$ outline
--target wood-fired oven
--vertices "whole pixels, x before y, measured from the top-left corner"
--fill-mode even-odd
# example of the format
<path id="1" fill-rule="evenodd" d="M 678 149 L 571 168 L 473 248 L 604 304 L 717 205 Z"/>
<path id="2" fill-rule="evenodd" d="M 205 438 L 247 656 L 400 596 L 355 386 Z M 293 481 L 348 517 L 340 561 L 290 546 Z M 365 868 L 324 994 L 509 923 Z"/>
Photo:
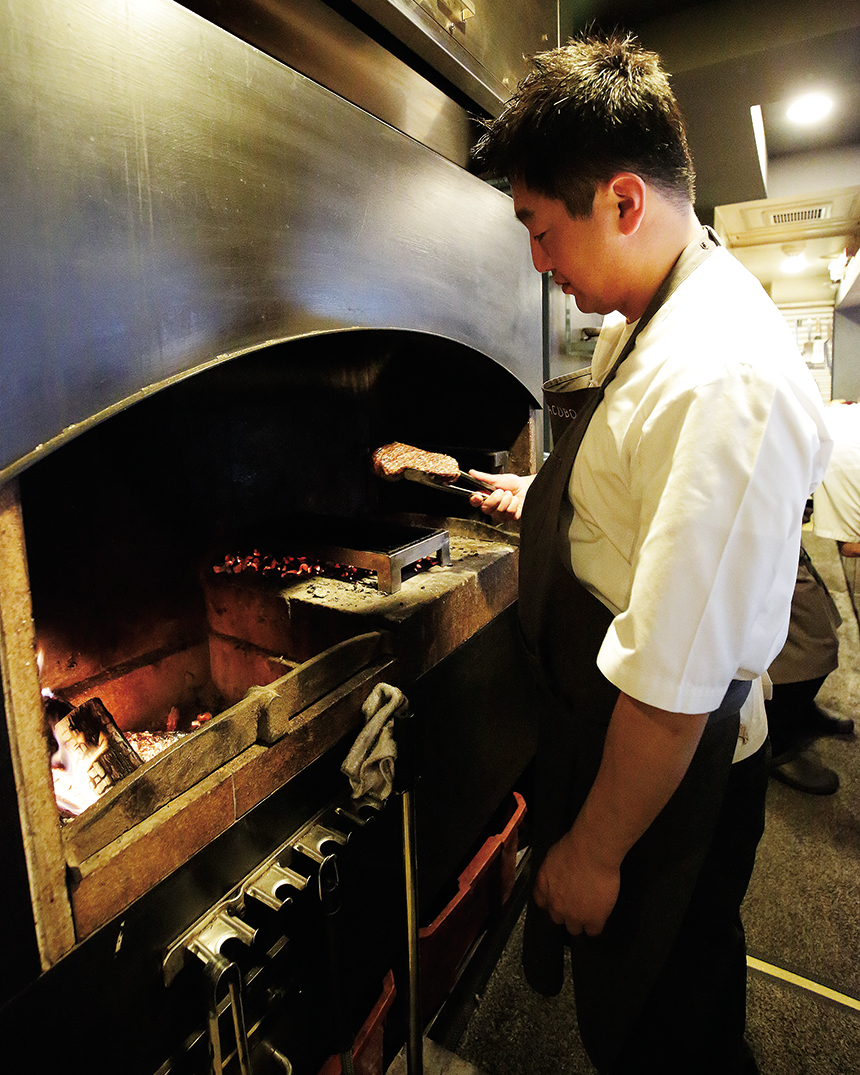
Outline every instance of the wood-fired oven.
<path id="1" fill-rule="evenodd" d="M 0 449 L 0 628 L 5 714 L 0 745 L 3 859 L 7 869 L 0 1021 L 10 1035 L 50 1043 L 50 1063 L 97 1072 L 293 1071 L 311 1075 L 402 987 L 402 840 L 396 811 L 353 797 L 339 765 L 363 723 L 361 706 L 380 682 L 405 693 L 416 731 L 420 916 L 430 922 L 485 835 L 506 822 L 510 797 L 534 751 L 515 639 L 516 537 L 478 517 L 465 498 L 412 483 L 380 481 L 369 466 L 373 449 L 394 440 L 452 453 L 465 469 L 534 471 L 539 453 L 535 403 L 541 371 L 541 287 L 507 199 L 455 161 L 469 125 L 462 106 L 428 82 L 421 105 L 445 125 L 423 144 L 278 60 L 278 36 L 303 34 L 354 54 L 358 30 L 323 4 L 252 3 L 255 44 L 272 31 L 270 55 L 171 0 L 11 0 L 4 7 L 2 378 Z M 108 758 L 107 732 L 132 745 L 131 762 L 82 803 L 56 793 L 50 754 L 93 713 L 103 722 L 90 738 Z M 367 87 L 392 56 L 362 37 Z"/>

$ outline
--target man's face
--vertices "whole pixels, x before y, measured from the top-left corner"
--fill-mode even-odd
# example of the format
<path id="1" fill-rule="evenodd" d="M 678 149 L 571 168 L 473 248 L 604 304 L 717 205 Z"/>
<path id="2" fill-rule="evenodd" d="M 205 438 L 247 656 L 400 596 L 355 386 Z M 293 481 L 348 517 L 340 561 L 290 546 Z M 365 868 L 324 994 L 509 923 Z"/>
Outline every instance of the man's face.
<path id="1" fill-rule="evenodd" d="M 616 260 L 615 230 L 609 217 L 606 201 L 598 192 L 590 217 L 572 218 L 562 201 L 535 193 L 522 183 L 512 183 L 512 190 L 516 215 L 529 231 L 532 259 L 538 272 L 551 272 L 554 281 L 565 294 L 573 295 L 580 312 L 606 314 L 618 308 L 619 265 Z"/>

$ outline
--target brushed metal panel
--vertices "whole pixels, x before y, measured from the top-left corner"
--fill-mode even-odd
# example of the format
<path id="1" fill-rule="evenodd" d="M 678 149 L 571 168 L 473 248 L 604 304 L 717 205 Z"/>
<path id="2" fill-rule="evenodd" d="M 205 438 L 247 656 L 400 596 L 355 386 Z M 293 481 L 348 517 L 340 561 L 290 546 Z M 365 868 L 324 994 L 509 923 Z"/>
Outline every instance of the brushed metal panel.
<path id="1" fill-rule="evenodd" d="M 418 330 L 464 342 L 504 366 L 538 398 L 540 375 L 540 283 L 509 199 L 450 162 L 170 0 L 7 0 L 0 11 L 3 56 L 0 183 L 3 273 L 0 285 L 0 481 L 87 426 L 156 389 L 244 351 L 305 334 L 366 327 Z"/>
<path id="2" fill-rule="evenodd" d="M 529 70 L 529 56 L 556 46 L 560 37 L 558 0 L 470 0 L 464 5 L 451 0 L 353 0 L 357 5 L 384 26 L 491 115 L 497 117 L 515 85 Z M 474 14 L 461 21 L 464 6 L 473 10 Z"/>
<path id="3" fill-rule="evenodd" d="M 181 0 L 181 4 L 257 47 L 461 166 L 467 167 L 474 131 L 467 111 L 437 87 L 320 0 L 245 0 L 240 4 L 218 0 Z"/>

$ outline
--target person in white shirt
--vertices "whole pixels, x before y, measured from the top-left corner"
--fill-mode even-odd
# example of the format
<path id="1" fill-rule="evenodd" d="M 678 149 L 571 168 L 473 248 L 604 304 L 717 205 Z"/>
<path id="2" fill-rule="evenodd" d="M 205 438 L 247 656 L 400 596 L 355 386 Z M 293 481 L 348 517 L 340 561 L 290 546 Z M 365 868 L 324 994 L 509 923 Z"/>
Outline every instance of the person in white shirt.
<path id="1" fill-rule="evenodd" d="M 814 700 L 825 679 L 838 665 L 838 629 L 841 619 L 832 598 L 805 551 L 801 550 L 787 643 L 768 671 L 774 686 L 771 699 L 766 704 L 772 748 L 771 777 L 797 790 L 818 795 L 835 794 L 840 783 L 838 774 L 824 765 L 811 748 L 812 741 L 823 736 L 851 736 L 854 732 L 854 721 L 825 713 Z M 813 496 L 812 525 L 817 536 L 836 540 L 842 555 L 850 559 L 860 556 L 860 405 L 838 401 L 825 408 L 825 417 L 834 443 L 827 469 Z"/>
<path id="2" fill-rule="evenodd" d="M 539 760 L 534 901 L 527 925 L 526 968 L 531 982 L 546 993 L 561 986 L 555 952 L 565 934 L 571 955 L 581 1036 L 597 1069 L 617 1075 L 647 1070 L 722 1075 L 758 1070 L 744 1039 L 745 950 L 739 912 L 762 827 L 768 758 L 760 677 L 785 640 L 805 502 L 823 473 L 831 447 L 817 390 L 780 316 L 757 282 L 702 228 L 693 211 L 694 179 L 681 117 L 658 59 L 628 37 L 583 39 L 542 55 L 475 150 L 483 174 L 510 179 L 515 213 L 528 230 L 535 269 L 549 274 L 583 311 L 609 315 L 595 353 L 591 387 L 572 400 L 573 421 L 536 477 L 483 475 L 497 490 L 472 502 L 493 517 L 521 518 L 520 619 L 545 732 Z"/>
<path id="3" fill-rule="evenodd" d="M 826 472 L 814 495 L 813 528 L 817 535 L 836 540 L 842 555 L 851 558 L 860 557 L 860 404 L 838 401 L 827 408 L 825 417 L 834 440 L 833 452 Z"/>

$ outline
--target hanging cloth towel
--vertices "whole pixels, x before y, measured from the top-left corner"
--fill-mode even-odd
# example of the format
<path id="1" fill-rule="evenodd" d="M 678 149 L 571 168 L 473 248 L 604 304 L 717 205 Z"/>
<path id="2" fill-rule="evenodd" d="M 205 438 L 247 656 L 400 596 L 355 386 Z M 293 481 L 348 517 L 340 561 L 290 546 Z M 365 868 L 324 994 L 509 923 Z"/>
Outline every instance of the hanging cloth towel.
<path id="1" fill-rule="evenodd" d="M 393 733 L 393 720 L 398 710 L 407 705 L 406 699 L 400 690 L 386 683 L 379 683 L 373 690 L 361 708 L 366 722 L 341 767 L 350 782 L 353 799 L 368 795 L 381 802 L 389 796 L 393 788 L 394 768 L 397 751 Z"/>

